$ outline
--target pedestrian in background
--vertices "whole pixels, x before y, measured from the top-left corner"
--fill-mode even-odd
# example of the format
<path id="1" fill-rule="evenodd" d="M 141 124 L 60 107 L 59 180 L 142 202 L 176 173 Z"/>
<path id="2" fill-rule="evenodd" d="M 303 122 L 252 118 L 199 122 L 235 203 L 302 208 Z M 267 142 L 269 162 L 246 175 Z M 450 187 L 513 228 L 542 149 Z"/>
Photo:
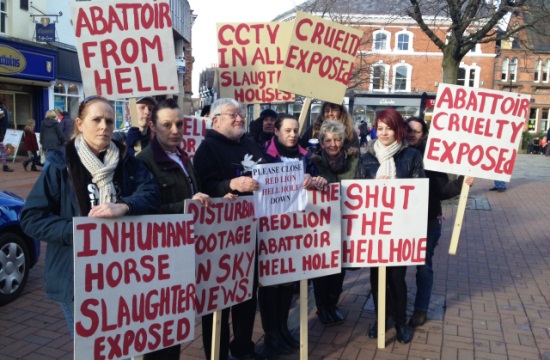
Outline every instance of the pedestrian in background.
<path id="1" fill-rule="evenodd" d="M 65 111 L 62 112 L 63 119 L 60 124 L 61 124 L 61 128 L 64 136 L 65 142 L 66 143 L 70 140 L 74 132 L 74 127 L 75 121 L 71 116 L 69 112 Z"/>
<path id="2" fill-rule="evenodd" d="M 14 170 L 8 166 L 7 161 L 7 152 L 3 142 L 5 134 L 9 127 L 9 122 L 8 117 L 9 119 L 8 111 L 0 100 L 0 154 L 4 172 L 13 172 Z"/>
<path id="3" fill-rule="evenodd" d="M 43 151 L 47 157 L 49 150 L 57 150 L 62 149 L 65 139 L 60 123 L 57 119 L 57 115 L 56 111 L 52 110 L 48 110 L 45 115 L 45 120 L 41 123 L 40 141 Z"/>
<path id="4" fill-rule="evenodd" d="M 24 146 L 24 150 L 27 151 L 28 159 L 23 162 L 24 171 L 28 171 L 27 166 L 28 168 L 29 163 L 32 163 L 31 167 L 31 171 L 39 171 L 36 166 L 41 166 L 40 160 L 38 156 L 38 152 L 39 148 L 35 132 L 35 119 L 29 119 L 24 129 L 24 137 L 23 142 Z"/>
<path id="5" fill-rule="evenodd" d="M 102 97 L 94 96 L 86 99 L 80 104 L 75 124 L 75 135 L 65 148 L 50 148 L 48 155 L 48 161 L 28 197 L 21 214 L 21 227 L 28 236 L 39 239 L 47 243 L 47 248 L 44 273 L 46 297 L 59 302 L 62 308 L 71 333 L 74 339 L 74 280 L 73 257 L 73 218 L 77 216 L 85 216 L 97 218 L 116 218 L 128 215 L 138 215 L 153 214 L 157 212 L 160 204 L 159 189 L 152 175 L 142 162 L 127 154 L 124 145 L 111 140 L 115 122 L 115 111 L 109 100 Z"/>

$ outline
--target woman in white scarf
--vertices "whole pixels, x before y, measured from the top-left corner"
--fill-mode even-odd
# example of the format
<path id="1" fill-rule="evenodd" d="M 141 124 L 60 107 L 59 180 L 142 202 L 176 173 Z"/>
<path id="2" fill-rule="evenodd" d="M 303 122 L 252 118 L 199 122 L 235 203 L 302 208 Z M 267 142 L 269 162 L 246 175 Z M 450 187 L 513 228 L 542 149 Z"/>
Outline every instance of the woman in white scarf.
<path id="1" fill-rule="evenodd" d="M 47 243 L 47 254 L 45 265 L 46 296 L 60 303 L 72 334 L 74 330 L 74 280 L 73 257 L 73 218 L 86 216 L 100 218 L 114 218 L 126 215 L 142 215 L 156 213 L 160 205 L 160 195 L 158 186 L 152 175 L 140 161 L 128 155 L 124 145 L 110 140 L 115 124 L 115 111 L 109 100 L 96 96 L 85 99 L 80 105 L 75 123 L 74 138 L 68 141 L 64 150 L 52 149 L 48 151 L 47 160 L 42 173 L 31 191 L 21 214 L 21 224 L 25 233 Z"/>
<path id="2" fill-rule="evenodd" d="M 367 151 L 362 157 L 358 170 L 358 178 L 366 179 L 425 178 L 422 161 L 422 156 L 420 152 L 407 146 L 404 142 L 407 137 L 407 124 L 399 113 L 393 107 L 377 112 L 374 125 L 377 132 L 378 138 L 368 144 Z M 387 284 L 388 288 L 387 297 L 387 314 L 393 316 L 396 330 L 396 339 L 402 343 L 410 342 L 412 335 L 407 323 L 406 315 L 407 297 L 407 288 L 405 280 L 406 266 L 387 267 Z M 378 268 L 374 267 L 371 271 L 370 280 L 375 307 L 377 307 L 378 283 Z M 375 322 L 368 332 L 369 337 L 373 338 L 377 337 L 377 323 Z"/>

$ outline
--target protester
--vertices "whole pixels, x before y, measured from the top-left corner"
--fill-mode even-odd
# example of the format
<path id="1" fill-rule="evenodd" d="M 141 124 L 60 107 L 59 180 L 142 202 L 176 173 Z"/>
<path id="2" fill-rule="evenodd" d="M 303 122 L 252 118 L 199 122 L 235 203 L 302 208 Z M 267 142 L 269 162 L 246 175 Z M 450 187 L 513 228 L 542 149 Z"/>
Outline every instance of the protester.
<path id="1" fill-rule="evenodd" d="M 425 264 L 417 266 L 416 281 L 417 288 L 414 306 L 414 312 L 409 321 L 409 326 L 414 327 L 421 326 L 426 322 L 433 284 L 434 275 L 433 268 L 433 257 L 435 249 L 441 236 L 443 216 L 442 211 L 441 201 L 454 197 L 460 194 L 463 182 L 471 186 L 475 178 L 460 176 L 456 179 L 451 181 L 446 173 L 425 170 L 425 174 L 429 181 L 428 217 L 427 232 L 427 238 Z M 423 155 L 425 151 L 427 136 L 428 138 L 428 127 L 425 121 L 417 117 L 412 117 L 406 120 L 408 127 L 408 142 L 409 146 L 418 150 Z"/>
<path id="2" fill-rule="evenodd" d="M 136 104 L 136 110 L 138 127 L 125 128 L 128 130 L 122 130 L 114 132 L 113 139 L 126 144 L 130 155 L 135 155 L 145 148 L 149 143 L 151 139 L 151 131 L 150 126 L 152 109 L 156 102 L 155 98 L 151 97 L 142 97 L 137 99 Z"/>
<path id="3" fill-rule="evenodd" d="M 388 179 L 425 178 L 423 167 L 421 153 L 415 149 L 409 148 L 405 143 L 407 135 L 407 126 L 401 115 L 391 107 L 377 112 L 374 125 L 376 129 L 378 137 L 375 141 L 369 142 L 366 153 L 362 156 L 358 171 L 358 177 L 362 179 Z M 412 337 L 407 322 L 406 312 L 407 302 L 407 288 L 405 280 L 407 266 L 393 266 L 387 268 L 387 286 L 389 290 L 387 294 L 388 303 L 387 310 L 393 317 L 395 324 L 397 340 L 402 343 L 409 343 Z M 376 311 L 378 311 L 378 267 L 372 267 L 370 277 L 371 287 Z M 372 338 L 377 337 L 379 323 L 375 322 L 368 332 L 368 336 Z"/>
<path id="4" fill-rule="evenodd" d="M 9 127 L 8 112 L 0 100 L 0 154 L 4 172 L 13 172 L 14 170 L 8 166 L 7 161 L 7 152 L 3 142 L 6 132 Z"/>
<path id="5" fill-rule="evenodd" d="M 60 123 L 57 119 L 57 115 L 56 111 L 52 110 L 48 110 L 45 115 L 45 120 L 41 123 L 40 139 L 41 147 L 47 158 L 49 150 L 55 150 L 62 149 L 65 139 Z"/>
<path id="6" fill-rule="evenodd" d="M 212 197 L 221 197 L 229 193 L 240 195 L 250 195 L 255 190 L 259 189 L 259 183 L 251 177 L 251 167 L 260 162 L 263 157 L 262 149 L 253 141 L 244 135 L 244 119 L 240 111 L 240 104 L 233 99 L 223 98 L 215 101 L 212 105 L 211 109 L 212 129 L 208 129 L 203 140 L 196 151 L 193 161 L 200 178 L 203 191 Z M 220 349 L 219 359 L 228 360 L 230 350 L 233 357 L 237 359 L 258 359 L 262 358 L 256 354 L 252 337 L 257 301 L 256 295 L 257 283 L 256 275 L 251 299 L 222 311 Z M 202 317 L 202 325 L 204 349 L 207 359 L 211 359 L 212 329 L 212 322 L 213 316 L 211 314 Z M 229 344 L 229 317 L 230 309 L 232 314 L 233 340 Z"/>
<path id="7" fill-rule="evenodd" d="M 274 125 L 278 115 L 274 110 L 270 109 L 264 109 L 260 114 L 259 118 L 255 120 L 250 123 L 248 136 L 262 147 L 264 147 L 268 141 L 272 139 L 274 135 Z"/>
<path id="8" fill-rule="evenodd" d="M 293 336 L 288 327 L 288 318 L 294 292 L 293 283 L 287 283 L 278 285 L 259 287 L 258 292 L 258 300 L 264 333 L 265 357 L 272 358 L 280 354 L 287 355 L 300 347 L 300 341 Z M 279 114 L 274 125 L 274 135 L 264 149 L 265 158 L 268 163 L 274 163 L 300 160 L 304 162 L 307 151 L 298 145 L 299 135 L 299 127 L 298 120 L 289 114 Z M 305 189 L 312 183 L 311 176 L 306 173 L 303 185 Z"/>
<path id="9" fill-rule="evenodd" d="M 67 145 L 64 151 L 58 148 L 49 150 L 47 164 L 30 193 L 21 214 L 21 227 L 28 236 L 39 239 L 47 243 L 45 266 L 46 296 L 60 303 L 63 310 L 71 332 L 74 338 L 73 220 L 74 216 L 85 216 L 99 218 L 115 218 L 127 215 L 139 215 L 156 213 L 160 204 L 160 196 L 158 187 L 152 175 L 141 161 L 127 155 L 123 144 L 111 141 L 115 120 L 115 110 L 107 99 L 95 96 L 86 99 L 80 104 L 75 129 L 75 136 Z"/>
<path id="10" fill-rule="evenodd" d="M 541 154 L 545 154 L 547 149 L 548 144 L 547 140 L 547 136 L 544 136 L 540 142 L 541 150 Z"/>
<path id="11" fill-rule="evenodd" d="M 326 120 L 321 126 L 319 133 L 319 140 L 321 151 L 319 155 L 312 153 L 308 158 L 308 171 L 314 176 L 315 184 L 321 189 L 329 183 L 339 183 L 341 180 L 354 178 L 359 160 L 359 149 L 352 147 L 346 150 L 344 146 L 346 135 L 346 128 L 340 121 L 334 120 Z M 324 325 L 335 325 L 343 322 L 345 317 L 338 307 L 339 298 L 342 292 L 343 283 L 345 275 L 344 270 L 339 273 L 316 278 L 312 280 L 317 311 L 317 315 L 320 321 Z"/>
<path id="12" fill-rule="evenodd" d="M 363 120 L 362 120 L 359 126 L 360 146 L 361 147 L 366 146 L 367 144 L 367 139 L 370 132 L 367 123 Z"/>
<path id="13" fill-rule="evenodd" d="M 31 167 L 31 171 L 39 171 L 36 166 L 41 166 L 40 160 L 38 156 L 38 152 L 39 148 L 35 132 L 35 119 L 29 119 L 24 129 L 24 138 L 23 140 L 24 150 L 27 151 L 28 159 L 23 162 L 23 166 L 25 171 L 29 171 L 27 169 L 29 163 L 32 163 Z"/>
<path id="14" fill-rule="evenodd" d="M 63 119 L 60 124 L 61 124 L 61 128 L 64 136 L 65 142 L 65 143 L 69 141 L 74 132 L 74 125 L 75 121 L 74 120 L 71 116 L 69 112 L 65 111 L 62 112 Z"/>
<path id="15" fill-rule="evenodd" d="M 176 101 L 170 98 L 161 101 L 154 106 L 151 113 L 151 123 L 150 128 L 155 136 L 148 146 L 137 155 L 138 159 L 144 162 L 155 178 L 161 191 L 161 204 L 159 214 L 182 214 L 184 210 L 184 200 L 189 199 L 197 200 L 206 206 L 210 206 L 210 196 L 199 192 L 200 188 L 195 170 L 187 154 L 179 148 L 183 138 L 183 118 Z M 176 360 L 180 358 L 180 343 L 179 344 L 144 355 L 144 360 Z"/>
<path id="16" fill-rule="evenodd" d="M 344 149 L 346 150 L 352 147 L 359 149 L 359 139 L 355 130 L 353 121 L 346 108 L 342 105 L 332 103 L 328 102 L 324 102 L 321 106 L 321 110 L 314 123 L 308 127 L 302 136 L 299 142 L 300 146 L 307 148 L 308 142 L 311 138 L 318 138 L 321 126 L 325 120 L 339 120 L 344 126 L 346 131 L 346 135 L 344 139 Z"/>

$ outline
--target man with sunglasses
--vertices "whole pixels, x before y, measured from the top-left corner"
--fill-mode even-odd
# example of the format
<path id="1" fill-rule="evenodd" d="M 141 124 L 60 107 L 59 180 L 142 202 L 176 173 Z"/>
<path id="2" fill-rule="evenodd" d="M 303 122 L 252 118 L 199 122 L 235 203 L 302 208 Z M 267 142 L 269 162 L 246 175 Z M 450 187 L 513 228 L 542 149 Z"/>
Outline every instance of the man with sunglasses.
<path id="1" fill-rule="evenodd" d="M 222 197 L 230 193 L 237 195 L 250 195 L 255 190 L 259 190 L 259 184 L 251 176 L 251 167 L 262 160 L 263 154 L 262 149 L 252 140 L 245 136 L 245 121 L 240 111 L 240 105 L 237 101 L 227 98 L 215 100 L 211 107 L 212 129 L 207 130 L 205 137 L 196 151 L 193 161 L 201 182 L 202 191 L 212 197 Z M 255 278 L 252 298 L 231 307 L 234 339 L 229 343 L 229 308 L 222 310 L 222 318 L 219 360 L 228 360 L 230 351 L 233 359 L 262 359 L 255 351 L 252 336 L 255 317 L 257 300 L 256 295 L 257 281 Z M 212 315 L 205 315 L 202 319 L 204 349 L 207 359 L 211 359 L 212 329 Z"/>

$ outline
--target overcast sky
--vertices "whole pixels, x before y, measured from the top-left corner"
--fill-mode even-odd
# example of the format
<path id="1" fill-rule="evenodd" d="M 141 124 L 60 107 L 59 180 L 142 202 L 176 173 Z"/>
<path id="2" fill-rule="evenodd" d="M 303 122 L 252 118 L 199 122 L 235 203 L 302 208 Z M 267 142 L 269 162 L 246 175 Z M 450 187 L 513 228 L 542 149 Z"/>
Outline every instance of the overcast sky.
<path id="1" fill-rule="evenodd" d="M 295 5 L 302 3 L 305 0 L 188 0 L 194 15 L 198 15 L 192 29 L 192 50 L 195 60 L 193 68 L 192 89 L 193 93 L 193 97 L 198 97 L 198 82 L 200 73 L 206 69 L 217 63 L 217 52 L 216 23 L 231 22 L 268 22 L 278 15 L 295 7 Z"/>

